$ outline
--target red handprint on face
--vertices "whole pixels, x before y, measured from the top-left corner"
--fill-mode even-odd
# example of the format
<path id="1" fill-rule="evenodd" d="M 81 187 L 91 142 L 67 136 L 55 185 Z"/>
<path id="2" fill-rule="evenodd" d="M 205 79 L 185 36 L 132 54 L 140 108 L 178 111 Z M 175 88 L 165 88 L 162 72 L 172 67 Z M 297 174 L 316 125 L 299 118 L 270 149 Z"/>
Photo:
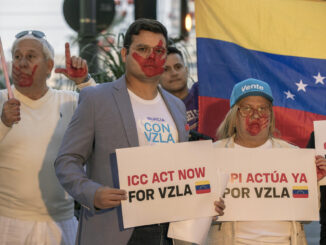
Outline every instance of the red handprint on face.
<path id="1" fill-rule="evenodd" d="M 66 68 L 56 68 L 55 71 L 57 73 L 61 73 L 71 79 L 75 78 L 79 78 L 86 77 L 88 73 L 88 69 L 85 61 L 80 58 L 75 57 L 71 57 L 69 43 L 66 43 L 65 46 L 65 54 Z"/>
<path id="2" fill-rule="evenodd" d="M 165 56 L 165 52 L 163 53 L 158 54 L 155 52 L 157 48 L 162 48 L 163 44 L 162 40 L 160 40 L 157 46 L 153 48 L 151 53 L 147 57 L 143 57 L 139 54 L 137 52 L 133 52 L 132 54 L 133 58 L 137 61 L 142 70 L 147 77 L 151 77 L 159 75 L 163 73 L 164 71 L 164 65 L 166 60 Z"/>
<path id="3" fill-rule="evenodd" d="M 246 119 L 246 127 L 247 133 L 248 131 L 250 135 L 254 136 L 260 133 L 261 131 L 262 130 L 267 127 L 269 122 L 269 118 L 267 117 L 266 116 L 255 119 L 250 118 L 253 116 L 247 116 Z"/>
<path id="4" fill-rule="evenodd" d="M 33 83 L 34 79 L 34 75 L 36 70 L 38 66 L 36 64 L 33 68 L 31 73 L 25 72 L 24 72 L 17 66 L 13 64 L 12 69 L 12 76 L 14 81 L 16 81 L 18 86 L 23 87 L 30 87 Z"/>

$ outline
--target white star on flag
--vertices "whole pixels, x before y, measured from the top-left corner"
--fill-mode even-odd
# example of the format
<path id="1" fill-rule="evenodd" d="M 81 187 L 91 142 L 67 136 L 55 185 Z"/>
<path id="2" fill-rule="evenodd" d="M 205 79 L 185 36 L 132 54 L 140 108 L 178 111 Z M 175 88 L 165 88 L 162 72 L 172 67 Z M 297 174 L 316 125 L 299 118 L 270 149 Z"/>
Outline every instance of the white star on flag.
<path id="1" fill-rule="evenodd" d="M 298 87 L 297 91 L 303 90 L 305 93 L 306 91 L 305 87 L 309 84 L 304 84 L 302 80 L 301 79 L 299 83 L 295 83 L 297 86 Z"/>
<path id="2" fill-rule="evenodd" d="M 323 81 L 325 77 L 321 76 L 321 73 L 320 75 L 319 71 L 317 76 L 313 76 L 315 79 L 316 80 L 315 83 L 316 84 L 320 83 L 324 85 L 324 81 Z"/>
<path id="3" fill-rule="evenodd" d="M 284 90 L 284 92 L 286 95 L 287 96 L 286 99 L 290 99 L 294 100 L 294 96 L 296 95 L 292 94 L 289 90 L 286 92 Z"/>

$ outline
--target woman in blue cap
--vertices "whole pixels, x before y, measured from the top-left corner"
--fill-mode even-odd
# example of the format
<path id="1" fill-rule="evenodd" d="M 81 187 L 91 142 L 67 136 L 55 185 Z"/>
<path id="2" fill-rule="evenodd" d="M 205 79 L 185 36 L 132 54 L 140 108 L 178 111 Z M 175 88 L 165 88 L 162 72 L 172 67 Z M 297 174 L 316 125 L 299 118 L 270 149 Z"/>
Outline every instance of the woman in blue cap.
<path id="1" fill-rule="evenodd" d="M 262 149 L 271 148 L 293 148 L 294 146 L 282 140 L 273 137 L 275 126 L 274 114 L 272 108 L 273 98 L 270 86 L 266 83 L 257 79 L 249 78 L 235 85 L 231 94 L 230 103 L 231 108 L 224 120 L 218 129 L 217 133 L 219 140 L 215 143 L 217 147 L 226 148 L 258 148 Z M 302 224 L 295 221 L 243 221 L 241 222 L 223 222 L 212 226 L 208 236 L 208 244 L 242 244 L 265 245 L 269 244 L 296 245 L 303 245 L 307 244 Z"/>

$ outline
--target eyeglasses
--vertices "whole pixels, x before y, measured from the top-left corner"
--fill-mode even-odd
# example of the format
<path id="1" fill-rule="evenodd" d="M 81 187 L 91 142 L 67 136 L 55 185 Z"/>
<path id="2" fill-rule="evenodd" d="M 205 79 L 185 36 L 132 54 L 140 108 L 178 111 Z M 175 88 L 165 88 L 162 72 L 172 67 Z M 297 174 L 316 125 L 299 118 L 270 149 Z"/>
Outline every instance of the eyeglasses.
<path id="1" fill-rule="evenodd" d="M 28 30 L 20 32 L 14 36 L 18 39 L 30 34 L 37 38 L 41 38 L 39 39 L 45 38 L 45 34 L 43 32 L 36 30 Z"/>
<path id="2" fill-rule="evenodd" d="M 252 116 L 256 110 L 258 114 L 261 117 L 269 116 L 271 112 L 271 107 L 266 105 L 267 106 L 261 106 L 256 109 L 248 105 L 246 106 L 240 106 L 238 109 L 242 117 Z"/>
<path id="3" fill-rule="evenodd" d="M 136 52 L 145 57 L 146 57 L 152 53 L 153 52 L 157 55 L 164 55 L 166 53 L 166 49 L 164 47 L 158 46 L 152 47 L 145 45 L 140 45 L 135 47 Z"/>

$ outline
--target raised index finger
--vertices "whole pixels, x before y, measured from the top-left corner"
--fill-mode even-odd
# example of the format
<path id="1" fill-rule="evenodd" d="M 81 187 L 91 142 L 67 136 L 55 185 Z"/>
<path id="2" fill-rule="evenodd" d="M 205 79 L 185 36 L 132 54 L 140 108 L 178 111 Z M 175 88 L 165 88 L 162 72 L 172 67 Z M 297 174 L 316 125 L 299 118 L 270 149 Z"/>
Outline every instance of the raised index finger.
<path id="1" fill-rule="evenodd" d="M 70 50 L 70 46 L 68 42 L 66 42 L 65 45 L 65 54 L 66 64 L 66 68 L 69 68 L 71 65 L 71 57 Z"/>

